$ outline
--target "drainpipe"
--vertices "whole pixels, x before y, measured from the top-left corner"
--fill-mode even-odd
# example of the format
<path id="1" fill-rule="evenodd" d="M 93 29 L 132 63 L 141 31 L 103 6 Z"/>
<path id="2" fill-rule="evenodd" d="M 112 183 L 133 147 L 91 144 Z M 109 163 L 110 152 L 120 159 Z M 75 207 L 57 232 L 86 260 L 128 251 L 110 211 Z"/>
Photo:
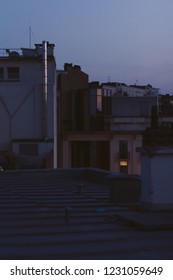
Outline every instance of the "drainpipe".
<path id="1" fill-rule="evenodd" d="M 58 154 L 58 137 L 57 120 L 58 122 L 57 117 L 57 93 L 56 80 L 56 76 L 55 74 L 55 78 L 54 95 L 54 141 L 53 158 L 53 168 L 55 168 L 56 169 L 58 165 L 58 158 L 57 160 Z"/>
<path id="2" fill-rule="evenodd" d="M 47 62 L 47 43 L 48 42 L 44 41 L 42 43 L 42 51 L 43 69 L 43 109 L 42 113 L 43 117 L 42 121 L 43 123 L 43 129 L 42 134 L 43 132 L 43 138 L 46 139 L 48 138 L 48 129 L 47 131 L 48 123 L 48 79 Z"/>

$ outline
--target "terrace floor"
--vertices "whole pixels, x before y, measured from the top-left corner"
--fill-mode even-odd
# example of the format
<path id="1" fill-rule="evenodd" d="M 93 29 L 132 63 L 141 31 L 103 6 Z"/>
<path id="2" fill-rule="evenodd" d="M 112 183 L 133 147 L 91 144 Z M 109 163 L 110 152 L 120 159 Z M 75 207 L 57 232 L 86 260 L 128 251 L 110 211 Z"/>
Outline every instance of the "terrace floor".
<path id="1" fill-rule="evenodd" d="M 100 184 L 99 180 L 88 180 L 77 175 L 74 176 L 72 171 L 64 170 L 38 170 L 33 171 L 4 171 L 0 172 L 0 260 L 19 259 L 59 259 L 64 260 L 79 259 L 84 260 L 115 259 L 173 259 L 173 230 L 170 225 L 169 227 L 153 227 L 159 222 L 167 219 L 167 225 L 173 224 L 173 214 L 169 213 L 165 216 L 161 216 L 157 213 L 138 213 L 134 211 L 134 205 L 130 203 L 114 203 L 109 201 L 109 188 L 106 183 Z M 153 217 L 157 214 L 157 218 Z"/>

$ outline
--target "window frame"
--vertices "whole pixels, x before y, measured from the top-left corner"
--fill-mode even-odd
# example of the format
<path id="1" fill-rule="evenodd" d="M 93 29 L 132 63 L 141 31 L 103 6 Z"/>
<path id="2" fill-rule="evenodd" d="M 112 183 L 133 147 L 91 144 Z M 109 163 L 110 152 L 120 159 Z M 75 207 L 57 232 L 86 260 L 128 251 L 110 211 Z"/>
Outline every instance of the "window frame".
<path id="1" fill-rule="evenodd" d="M 0 81 L 4 81 L 4 67 L 0 67 Z M 2 70 L 2 71 L 1 72 L 1 70 Z"/>
<path id="2" fill-rule="evenodd" d="M 11 66 L 7 67 L 7 80 L 10 81 L 19 81 L 20 79 L 20 68 L 17 66 Z M 12 71 L 12 70 L 16 70 L 17 71 Z"/>

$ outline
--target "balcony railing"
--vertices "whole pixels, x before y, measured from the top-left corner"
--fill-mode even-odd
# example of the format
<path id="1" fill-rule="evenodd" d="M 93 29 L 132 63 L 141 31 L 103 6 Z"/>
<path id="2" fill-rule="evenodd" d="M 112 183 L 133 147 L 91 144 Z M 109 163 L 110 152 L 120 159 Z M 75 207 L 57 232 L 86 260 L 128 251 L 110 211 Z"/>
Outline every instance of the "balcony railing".
<path id="1" fill-rule="evenodd" d="M 22 54 L 22 50 L 18 48 L 14 48 L 10 49 L 6 48 L 7 49 L 3 48 L 0 48 L 0 57 L 14 57 L 21 56 Z"/>

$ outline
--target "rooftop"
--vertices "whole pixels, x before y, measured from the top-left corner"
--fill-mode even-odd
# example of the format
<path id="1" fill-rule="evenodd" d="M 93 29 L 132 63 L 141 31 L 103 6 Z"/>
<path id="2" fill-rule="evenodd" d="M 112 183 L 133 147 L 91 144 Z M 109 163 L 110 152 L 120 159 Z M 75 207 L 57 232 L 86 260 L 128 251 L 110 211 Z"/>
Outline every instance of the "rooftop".
<path id="1" fill-rule="evenodd" d="M 127 183 L 129 178 L 119 174 L 112 174 L 98 170 L 85 168 L 83 169 L 36 170 L 16 171 L 0 171 L 0 259 L 77 259 L 173 259 L 173 213 L 148 213 L 134 211 L 139 203 L 130 201 L 122 202 L 120 189 L 117 186 L 117 193 L 120 191 L 119 199 L 115 201 L 110 200 L 110 194 L 109 189 L 117 180 L 125 179 Z"/>
<path id="2" fill-rule="evenodd" d="M 0 58 L 6 58 L 4 59 L 10 58 L 8 59 L 25 58 L 31 58 L 38 57 L 42 56 L 43 52 L 43 43 L 41 44 L 35 44 L 35 48 L 34 49 L 32 48 L 0 48 Z M 54 56 L 53 55 L 55 45 L 48 42 L 47 43 L 47 53 L 48 57 Z"/>

